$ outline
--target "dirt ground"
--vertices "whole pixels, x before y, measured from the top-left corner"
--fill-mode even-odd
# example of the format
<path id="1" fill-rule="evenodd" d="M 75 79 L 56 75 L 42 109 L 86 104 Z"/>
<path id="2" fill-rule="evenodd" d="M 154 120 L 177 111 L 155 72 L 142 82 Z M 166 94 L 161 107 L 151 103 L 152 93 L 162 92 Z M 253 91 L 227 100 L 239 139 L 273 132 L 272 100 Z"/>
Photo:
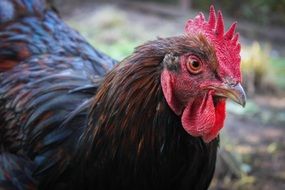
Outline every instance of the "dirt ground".
<path id="1" fill-rule="evenodd" d="M 222 136 L 221 148 L 226 147 L 232 154 L 237 154 L 240 161 L 243 165 L 243 177 L 235 179 L 228 175 L 221 176 L 217 173 L 211 187 L 212 190 L 235 189 L 247 190 L 251 189 L 268 190 L 281 190 L 285 189 L 285 122 L 281 119 L 280 123 L 269 119 L 265 122 L 257 115 L 251 115 L 231 113 L 228 115 L 226 124 Z M 185 20 L 182 14 L 168 7 L 163 8 L 159 8 L 161 14 L 152 14 L 152 11 L 145 12 L 151 8 L 139 8 L 135 6 L 125 7 L 127 6 L 114 6 L 111 11 L 118 11 L 118 15 L 123 14 L 128 20 L 129 30 L 140 30 L 141 32 L 152 31 L 152 37 L 160 34 L 164 35 L 165 33 L 164 29 L 168 28 L 170 32 L 166 33 L 166 35 L 175 34 L 178 27 L 182 29 Z M 77 23 L 72 25 L 85 35 L 88 39 L 99 38 L 86 31 L 85 25 L 90 28 L 90 23 L 94 23 L 95 28 L 101 20 L 96 20 L 98 12 L 106 6 L 105 4 L 96 5 L 87 3 L 86 6 L 69 5 L 60 10 L 63 14 L 64 18 L 70 23 Z M 260 107 L 257 107 L 262 111 L 279 114 L 285 113 L 285 98 L 277 97 L 273 97 L 259 96 L 251 100 Z M 171 15 L 164 14 L 171 9 Z M 189 14 L 188 17 L 192 17 L 196 12 Z M 101 33 L 108 32 L 112 34 L 112 31 L 102 31 Z M 154 12 L 159 9 L 154 6 Z M 137 36 L 135 34 L 131 34 L 134 38 Z M 89 19 L 95 17 L 95 21 Z"/>
<path id="2" fill-rule="evenodd" d="M 242 161 L 250 166 L 250 170 L 247 177 L 251 177 L 251 180 L 238 184 L 238 180 L 231 182 L 237 186 L 233 188 L 231 183 L 218 183 L 214 189 L 233 189 L 249 190 L 253 189 L 268 190 L 281 190 L 285 189 L 285 144 L 284 125 L 263 124 L 259 121 L 255 119 L 229 114 L 226 125 L 222 134 L 228 139 L 229 139 L 233 146 L 230 151 L 241 155 Z"/>

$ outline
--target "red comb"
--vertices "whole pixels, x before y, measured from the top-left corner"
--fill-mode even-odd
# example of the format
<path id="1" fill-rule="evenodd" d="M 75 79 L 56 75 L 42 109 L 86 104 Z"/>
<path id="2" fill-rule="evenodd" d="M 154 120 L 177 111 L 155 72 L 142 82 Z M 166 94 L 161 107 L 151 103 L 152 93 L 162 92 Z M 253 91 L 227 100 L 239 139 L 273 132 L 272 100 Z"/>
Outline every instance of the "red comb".
<path id="1" fill-rule="evenodd" d="M 213 4 L 210 7 L 208 22 L 204 16 L 201 12 L 193 19 L 188 20 L 185 27 L 185 32 L 191 34 L 203 34 L 211 44 L 215 47 L 217 54 L 218 61 L 221 68 L 221 72 L 233 75 L 231 77 L 236 79 L 236 80 L 240 81 L 240 45 L 238 41 L 239 35 L 238 33 L 235 33 L 235 30 L 237 23 L 235 22 L 231 25 L 227 32 L 224 31 L 224 21 L 221 10 L 216 13 Z"/>

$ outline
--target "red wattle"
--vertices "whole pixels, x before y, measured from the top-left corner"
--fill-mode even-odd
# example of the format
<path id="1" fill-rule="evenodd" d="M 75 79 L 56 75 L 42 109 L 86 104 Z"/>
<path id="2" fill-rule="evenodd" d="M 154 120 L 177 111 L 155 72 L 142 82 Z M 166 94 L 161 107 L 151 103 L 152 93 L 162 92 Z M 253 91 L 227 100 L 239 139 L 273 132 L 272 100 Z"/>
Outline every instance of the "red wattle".
<path id="1" fill-rule="evenodd" d="M 219 133 L 219 131 L 223 128 L 226 115 L 226 101 L 224 100 L 220 100 L 215 107 L 215 123 L 213 127 L 209 133 L 203 137 L 203 139 L 205 142 L 209 142 L 215 138 L 216 138 Z"/>
<path id="2" fill-rule="evenodd" d="M 215 108 L 211 91 L 209 93 L 204 95 L 204 97 L 198 98 L 192 102 L 189 102 L 185 109 L 183 111 L 181 120 L 183 128 L 191 135 L 197 137 L 201 137 L 205 142 L 209 142 L 216 138 L 220 130 L 223 126 L 224 121 L 225 117 L 225 101 L 223 100 L 219 101 Z"/>

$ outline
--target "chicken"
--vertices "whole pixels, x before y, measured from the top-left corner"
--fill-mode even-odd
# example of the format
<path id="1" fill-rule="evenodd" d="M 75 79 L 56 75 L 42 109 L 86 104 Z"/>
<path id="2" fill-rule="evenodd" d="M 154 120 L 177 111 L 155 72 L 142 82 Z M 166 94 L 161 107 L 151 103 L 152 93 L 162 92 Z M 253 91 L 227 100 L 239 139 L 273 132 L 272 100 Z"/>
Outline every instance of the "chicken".
<path id="1" fill-rule="evenodd" d="M 163 38 L 148 42 L 136 48 L 133 54 L 123 60 L 113 68 L 115 61 L 90 46 L 80 35 L 69 28 L 43 0 L 5 0 L 0 3 L 0 12 L 4 11 L 0 18 L 0 109 L 1 119 L 0 128 L 1 132 L 0 141 L 0 188 L 5 189 L 185 189 L 201 190 L 207 189 L 214 173 L 217 150 L 219 142 L 218 134 L 224 124 L 225 114 L 225 100 L 229 98 L 244 106 L 245 102 L 245 94 L 241 86 L 240 59 L 240 45 L 235 30 L 236 22 L 225 33 L 222 13 L 218 12 L 218 17 L 212 6 L 208 22 L 202 13 L 187 22 L 184 34 L 175 37 Z"/>

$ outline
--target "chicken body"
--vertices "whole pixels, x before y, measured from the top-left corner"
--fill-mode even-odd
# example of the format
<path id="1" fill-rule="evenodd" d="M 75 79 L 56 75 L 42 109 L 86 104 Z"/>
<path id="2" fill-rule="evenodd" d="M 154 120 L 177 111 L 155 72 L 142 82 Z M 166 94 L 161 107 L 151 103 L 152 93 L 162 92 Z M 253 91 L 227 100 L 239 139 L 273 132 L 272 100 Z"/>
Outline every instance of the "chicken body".
<path id="1" fill-rule="evenodd" d="M 87 121 L 85 117 L 86 113 L 78 114 L 75 121 L 67 127 L 62 127 L 68 118 L 91 98 L 95 93 L 101 77 L 112 68 L 116 61 L 95 50 L 75 31 L 70 28 L 59 18 L 55 12 L 47 8 L 44 1 L 8 1 L 4 0 L 0 4 L 1 15 L 0 20 L 0 113 L 0 185 L 1 189 L 35 189 L 40 182 L 34 178 L 34 171 L 41 166 L 43 169 L 54 168 L 51 173 L 57 174 L 61 166 L 67 164 L 71 159 L 78 139 Z"/>

